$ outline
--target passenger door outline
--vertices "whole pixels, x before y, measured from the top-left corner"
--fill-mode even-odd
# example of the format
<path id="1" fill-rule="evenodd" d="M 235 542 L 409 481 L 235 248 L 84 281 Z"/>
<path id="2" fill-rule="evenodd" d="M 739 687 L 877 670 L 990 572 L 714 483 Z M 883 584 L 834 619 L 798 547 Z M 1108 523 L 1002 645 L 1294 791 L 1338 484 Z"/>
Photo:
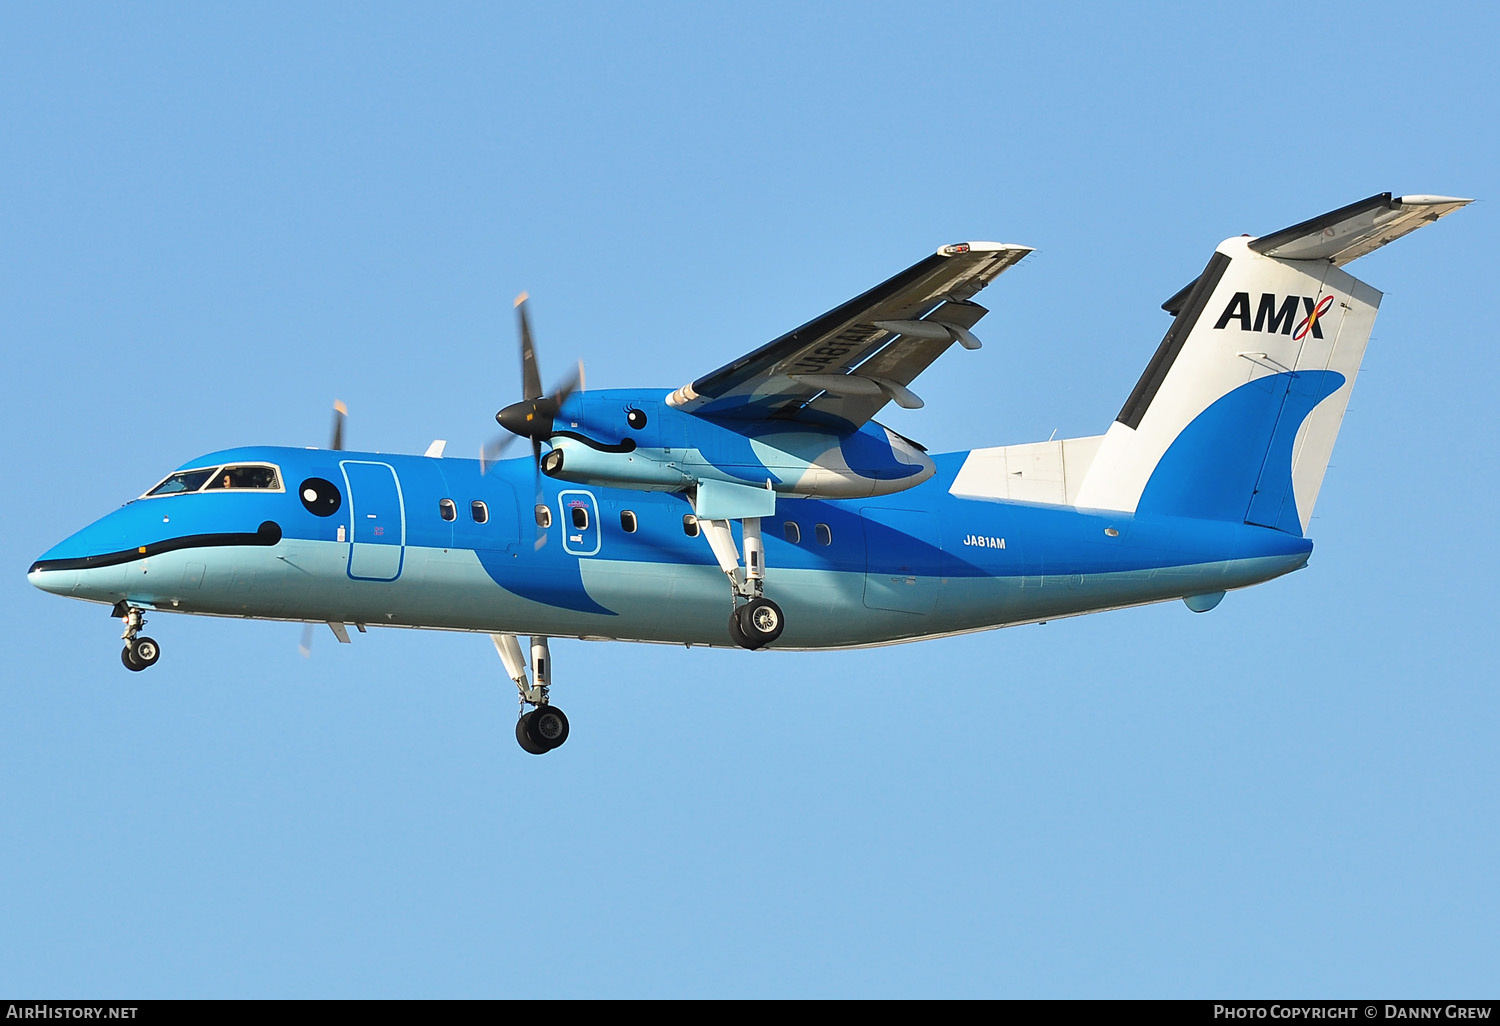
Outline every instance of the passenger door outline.
<path id="1" fill-rule="evenodd" d="M 390 464 L 371 461 L 341 461 L 341 469 L 345 480 L 349 511 L 349 551 L 347 574 L 353 580 L 389 582 L 396 580 L 400 575 L 404 561 L 406 526 L 404 499 L 398 476 Z"/>
<path id="2" fill-rule="evenodd" d="M 602 543 L 597 501 L 590 491 L 579 489 L 570 489 L 558 492 L 559 526 L 561 530 L 565 551 L 574 556 L 592 556 L 600 551 Z M 582 528 L 575 526 L 572 512 L 574 508 L 585 509 L 587 517 L 587 525 Z"/>

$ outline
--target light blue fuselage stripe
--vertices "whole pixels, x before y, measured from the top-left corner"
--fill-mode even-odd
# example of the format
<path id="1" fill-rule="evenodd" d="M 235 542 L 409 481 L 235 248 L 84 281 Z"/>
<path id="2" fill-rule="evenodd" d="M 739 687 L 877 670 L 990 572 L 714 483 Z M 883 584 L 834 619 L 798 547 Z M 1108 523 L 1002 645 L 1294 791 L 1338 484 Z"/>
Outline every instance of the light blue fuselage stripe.
<path id="1" fill-rule="evenodd" d="M 542 478 L 542 499 L 552 519 L 538 550 L 531 460 L 510 460 L 482 475 L 475 461 L 257 447 L 210 454 L 190 467 L 249 460 L 279 465 L 286 491 L 211 493 L 138 500 L 102 518 L 44 554 L 43 561 L 116 552 L 186 535 L 256 531 L 266 520 L 280 525 L 283 541 L 273 546 L 184 549 L 117 566 L 51 573 L 75 575 L 63 591 L 100 601 L 128 600 L 166 609 L 231 615 L 728 645 L 729 588 L 705 540 L 683 530 L 691 505 L 682 495 L 579 486 Z M 817 648 L 904 640 L 1242 587 L 1303 566 L 1312 543 L 1290 533 L 1231 522 L 1117 513 L 953 497 L 947 490 L 966 453 L 937 456 L 938 474 L 906 492 L 874 499 L 835 501 L 781 499 L 775 517 L 765 519 L 766 592 L 786 610 L 788 626 L 778 647 Z M 312 477 L 344 484 L 340 461 L 365 461 L 393 467 L 404 507 L 404 543 L 398 578 L 387 582 L 350 579 L 350 496 L 335 516 L 317 517 L 300 500 L 298 483 Z M 587 493 L 594 501 L 578 543 L 563 537 L 573 523 L 560 492 Z M 913 537 L 916 524 L 932 524 L 935 537 Z M 439 502 L 451 499 L 457 518 L 445 520 Z M 471 508 L 483 502 L 487 521 L 476 524 Z M 567 550 L 597 544 L 597 553 L 582 557 Z M 623 529 L 623 511 L 634 513 L 635 532 Z M 786 522 L 797 524 L 798 542 L 787 541 Z"/>

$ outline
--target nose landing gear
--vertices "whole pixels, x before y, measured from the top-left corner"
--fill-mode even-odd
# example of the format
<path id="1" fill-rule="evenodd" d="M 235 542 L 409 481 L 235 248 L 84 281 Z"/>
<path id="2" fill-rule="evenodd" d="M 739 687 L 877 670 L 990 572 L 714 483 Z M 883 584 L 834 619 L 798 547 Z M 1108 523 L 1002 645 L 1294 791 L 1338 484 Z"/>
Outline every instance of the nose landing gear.
<path id="1" fill-rule="evenodd" d="M 156 663 L 159 658 L 160 650 L 158 643 L 152 638 L 138 635 L 146 621 L 141 609 L 127 605 L 122 602 L 116 605 L 112 611 L 112 615 L 121 618 L 126 625 L 122 638 L 124 644 L 121 654 L 122 663 L 130 670 L 138 672 Z"/>

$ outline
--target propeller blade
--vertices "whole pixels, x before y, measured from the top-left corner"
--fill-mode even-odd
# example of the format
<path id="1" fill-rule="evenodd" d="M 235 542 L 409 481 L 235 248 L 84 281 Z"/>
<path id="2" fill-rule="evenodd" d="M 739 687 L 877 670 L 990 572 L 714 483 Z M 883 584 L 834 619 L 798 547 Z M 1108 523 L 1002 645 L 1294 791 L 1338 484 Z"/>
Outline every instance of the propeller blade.
<path id="1" fill-rule="evenodd" d="M 536 537 L 533 547 L 535 551 L 540 551 L 546 546 L 548 538 L 548 532 L 538 524 L 536 531 Z M 536 505 L 542 505 L 544 501 L 543 496 L 539 491 L 536 497 L 537 501 Z"/>
<path id="2" fill-rule="evenodd" d="M 543 395 L 536 355 L 525 304 L 529 295 L 523 291 L 516 299 L 514 304 L 519 318 L 522 364 L 523 390 L 523 400 L 538 400 Z"/>
<path id="3" fill-rule="evenodd" d="M 581 359 L 574 370 L 564 382 L 555 387 L 552 394 L 549 398 L 558 407 L 574 392 L 581 389 L 583 380 L 583 364 Z"/>
<path id="4" fill-rule="evenodd" d="M 481 473 L 485 475 L 491 465 L 498 462 L 508 448 L 519 436 L 507 433 L 507 434 L 495 436 L 482 445 L 480 453 Z"/>
<path id="5" fill-rule="evenodd" d="M 299 652 L 305 658 L 310 657 L 314 631 L 314 623 L 305 624 L 299 645 Z"/>
<path id="6" fill-rule="evenodd" d="M 496 414 L 496 421 L 513 436 L 503 444 L 493 443 L 480 452 L 482 473 L 514 437 L 527 437 L 531 443 L 536 506 L 541 507 L 545 502 L 541 466 L 543 442 L 553 434 L 553 422 L 564 402 L 575 392 L 584 388 L 584 367 L 582 362 L 548 394 L 542 390 L 536 352 L 527 312 L 528 294 L 524 292 L 516 297 L 514 304 L 518 316 L 522 362 L 523 396 L 519 402 L 512 403 Z M 539 551 L 547 543 L 547 531 L 538 523 L 535 547 Z"/>
<path id="7" fill-rule="evenodd" d="M 348 411 L 346 406 L 341 400 L 336 400 L 334 404 L 334 415 L 330 448 L 336 451 L 343 450 L 344 429 Z"/>
<path id="8" fill-rule="evenodd" d="M 545 502 L 541 470 L 541 441 L 537 438 L 532 438 L 534 483 L 535 489 L 534 509 L 543 506 Z M 545 546 L 547 539 L 547 533 L 538 521 L 536 528 L 536 537 L 533 548 L 538 551 Z"/>

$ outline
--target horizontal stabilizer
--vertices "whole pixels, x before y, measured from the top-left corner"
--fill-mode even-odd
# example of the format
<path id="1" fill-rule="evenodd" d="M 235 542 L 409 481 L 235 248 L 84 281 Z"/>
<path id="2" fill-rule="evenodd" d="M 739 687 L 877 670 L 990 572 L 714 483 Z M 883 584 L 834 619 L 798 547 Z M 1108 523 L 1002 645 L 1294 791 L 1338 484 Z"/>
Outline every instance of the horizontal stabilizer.
<path id="1" fill-rule="evenodd" d="M 1335 266 L 1341 266 L 1450 213 L 1470 203 L 1470 199 L 1420 195 L 1394 198 L 1388 191 L 1262 237 L 1249 243 L 1250 248 L 1263 255 L 1284 260 L 1327 260 Z"/>
<path id="2" fill-rule="evenodd" d="M 1382 193 L 1250 241 L 1249 248 L 1263 255 L 1284 260 L 1325 260 L 1340 267 L 1470 203 L 1470 199 L 1421 195 L 1393 198 L 1390 193 Z M 1176 317 L 1199 280 L 1194 279 L 1161 305 L 1162 309 Z"/>

